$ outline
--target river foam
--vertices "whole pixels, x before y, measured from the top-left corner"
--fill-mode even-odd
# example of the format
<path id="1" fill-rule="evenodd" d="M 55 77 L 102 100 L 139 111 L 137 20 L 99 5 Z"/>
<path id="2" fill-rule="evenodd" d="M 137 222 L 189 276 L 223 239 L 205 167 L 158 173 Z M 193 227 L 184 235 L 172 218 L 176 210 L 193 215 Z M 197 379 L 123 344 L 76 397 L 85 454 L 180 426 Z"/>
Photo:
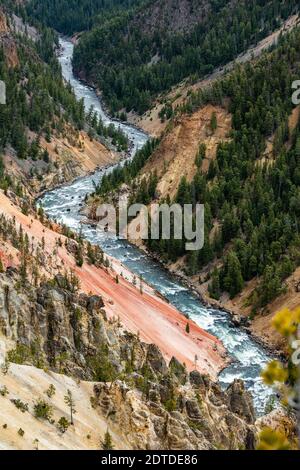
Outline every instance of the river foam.
<path id="1" fill-rule="evenodd" d="M 99 170 L 94 175 L 85 177 L 72 183 L 56 189 L 44 195 L 40 202 L 48 216 L 76 231 L 80 230 L 85 238 L 95 244 L 99 244 L 107 254 L 119 260 L 138 277 L 142 275 L 144 280 L 164 296 L 180 311 L 191 318 L 200 326 L 221 340 L 233 360 L 232 364 L 223 371 L 218 378 L 225 389 L 235 379 L 244 379 L 247 389 L 252 392 L 257 413 L 262 414 L 272 393 L 262 382 L 260 376 L 261 371 L 270 359 L 269 354 L 244 331 L 234 326 L 228 313 L 204 306 L 192 292 L 139 250 L 124 240 L 120 240 L 113 235 L 98 231 L 95 227 L 82 223 L 84 218 L 79 212 L 80 208 L 79 203 L 83 201 L 86 195 L 94 191 L 94 181 L 98 182 L 106 171 L 110 173 L 111 169 Z M 120 126 L 127 135 L 132 144 L 131 157 L 146 143 L 148 136 L 143 132 L 125 123 L 118 123 L 107 116 L 94 90 L 77 80 L 72 71 L 72 58 L 74 46 L 71 42 L 60 38 L 62 52 L 59 58 L 61 64 L 64 77 L 72 86 L 78 99 L 83 98 L 87 111 L 92 105 L 99 114 L 105 124 L 113 123 Z"/>

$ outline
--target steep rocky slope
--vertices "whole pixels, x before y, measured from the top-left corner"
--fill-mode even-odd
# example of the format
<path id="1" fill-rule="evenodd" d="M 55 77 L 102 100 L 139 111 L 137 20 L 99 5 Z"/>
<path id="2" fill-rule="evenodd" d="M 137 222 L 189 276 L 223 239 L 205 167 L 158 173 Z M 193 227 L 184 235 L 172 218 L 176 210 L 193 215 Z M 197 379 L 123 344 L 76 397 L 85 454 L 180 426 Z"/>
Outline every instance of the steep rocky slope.
<path id="1" fill-rule="evenodd" d="M 156 192 L 156 198 L 165 198 L 169 195 L 173 199 L 176 195 L 182 175 L 186 176 L 188 181 L 192 181 L 197 171 L 195 160 L 199 145 L 206 144 L 206 155 L 201 166 L 201 172 L 207 173 L 211 161 L 215 159 L 218 145 L 223 142 L 229 141 L 232 128 L 231 116 L 226 106 L 222 108 L 216 106 L 208 105 L 188 116 L 184 115 L 177 118 L 163 135 L 160 144 L 147 162 L 142 172 L 141 178 L 149 178 L 150 174 L 156 172 L 158 176 L 158 181 Z M 275 314 L 284 308 L 296 309 L 300 304 L 300 268 L 295 269 L 285 281 L 286 290 L 269 304 L 263 314 L 252 318 L 252 306 L 247 304 L 249 297 L 258 284 L 259 278 L 248 283 L 240 294 L 232 299 L 225 293 L 218 302 L 211 298 L 208 291 L 211 273 L 216 266 L 221 266 L 221 260 L 219 259 L 205 267 L 195 275 L 187 276 L 185 270 L 185 260 L 181 259 L 169 265 L 170 271 L 181 276 L 193 285 L 207 302 L 221 308 L 225 308 L 233 314 L 237 323 L 245 323 L 254 335 L 268 346 L 277 351 L 286 351 L 286 345 L 284 339 L 275 330 L 272 325 L 272 320 Z M 258 163 L 262 165 L 267 162 L 272 165 L 275 160 L 273 152 L 274 135 L 268 139 L 265 152 Z M 299 107 L 296 107 L 290 115 L 290 135 L 292 136 L 298 124 L 299 116 Z M 218 123 L 216 131 L 212 134 L 210 127 L 210 118 L 215 111 Z M 211 241 L 219 228 L 219 224 L 216 220 L 211 236 Z M 137 244 L 142 248 L 146 248 L 140 240 Z M 288 148 L 291 144 L 291 139 L 287 143 Z"/>
<path id="2" fill-rule="evenodd" d="M 299 35 L 298 18 L 294 17 L 289 24 L 293 31 L 286 35 L 281 35 L 277 47 L 242 65 L 237 65 L 230 74 L 190 94 L 172 118 L 155 149 L 146 156 L 144 167 L 135 179 L 128 184 L 128 177 L 113 182 L 105 181 L 107 192 L 127 182 L 126 190 L 134 201 L 145 203 L 161 201 L 167 198 L 180 204 L 205 203 L 206 210 L 205 245 L 198 253 L 186 253 L 181 243 L 147 241 L 147 246 L 173 271 L 194 285 L 204 298 L 233 312 L 236 316 L 236 321 L 242 323 L 275 350 L 285 350 L 284 342 L 272 327 L 272 320 L 275 313 L 286 305 L 292 308 L 299 306 L 299 267 L 298 212 L 293 211 L 299 190 L 299 107 L 293 107 L 291 102 L 292 84 L 297 77 L 295 64 L 299 58 L 298 39 Z M 285 224 L 289 218 L 296 239 L 290 244 L 292 234 L 284 241 L 288 231 Z M 97 195 L 106 197 L 100 185 Z M 280 100 L 281 118 L 275 95 Z M 276 184 L 279 174 L 281 183 Z"/>
<path id="3" fill-rule="evenodd" d="M 0 445 L 4 449 L 98 449 L 108 428 L 115 448 L 123 449 L 253 449 L 258 438 L 252 401 L 242 382 L 237 380 L 224 392 L 215 381 L 218 373 L 227 363 L 226 353 L 221 343 L 191 321 L 187 332 L 187 319 L 161 298 L 147 285 L 137 288 L 133 282 L 133 276 L 122 266 L 62 227 L 48 221 L 41 211 L 37 212 L 23 195 L 12 187 L 0 192 Z M 98 141 L 91 143 L 86 132 L 67 127 L 63 138 L 53 135 L 50 143 L 42 136 L 41 144 L 56 169 L 54 174 L 29 186 L 32 194 L 89 170 L 96 165 L 110 161 L 111 155 Z M 209 148 L 208 159 L 214 160 L 217 143 L 222 139 L 226 139 L 231 117 L 226 109 L 213 107 L 189 120 L 178 123 L 178 145 L 191 140 L 192 147 L 184 156 L 189 162 L 191 178 L 195 170 L 192 155 L 198 144 L 199 134 Z M 4 159 L 7 172 L 25 185 L 32 168 L 44 171 L 42 162 L 19 161 L 13 151 L 6 148 Z M 65 402 L 68 389 L 74 399 L 76 411 L 74 425 L 62 430 L 58 428 L 60 418 L 69 419 L 69 410 Z M 214 136 L 209 134 L 210 111 L 216 111 L 219 120 L 224 120 L 224 127 L 219 126 Z M 174 173 L 179 154 L 174 147 L 169 159 L 170 173 Z M 162 183 L 161 192 L 174 191 L 179 177 L 178 171 L 172 188 Z M 37 416 L 37 406 L 52 412 L 48 417 Z M 153 168 L 160 159 L 154 157 Z M 7 28 L 3 22 L 2 28 L 5 34 Z"/>
<path id="4" fill-rule="evenodd" d="M 107 320 L 102 298 L 74 293 L 63 276 L 56 276 L 53 282 L 46 283 L 37 288 L 27 282 L 25 288 L 17 287 L 20 279 L 16 271 L 10 269 L 0 276 L 0 313 L 2 368 L 0 375 L 0 391 L 6 387 L 7 393 L 0 397 L 1 402 L 0 423 L 0 447 L 5 448 L 31 448 L 39 443 L 40 448 L 98 448 L 108 426 L 111 431 L 116 448 L 154 449 L 176 449 L 253 448 L 255 441 L 254 413 L 251 398 L 238 380 L 224 392 L 206 376 L 194 370 L 189 375 L 185 369 L 174 357 L 168 367 L 157 346 L 142 343 L 139 337 L 124 330 L 117 320 Z M 62 400 L 68 389 L 72 391 L 77 411 L 73 426 L 62 435 L 56 428 L 56 421 L 62 416 L 68 417 L 68 409 Z M 34 418 L 33 407 L 41 398 L 53 407 L 53 418 L 49 421 Z M 24 404 L 28 403 L 28 411 L 22 413 L 11 400 L 20 400 Z M 56 388 L 55 394 L 49 398 L 46 393 L 51 384 Z M 4 357 L 19 365 L 3 365 Z M 24 435 L 17 434 L 19 429 L 24 431 Z"/>
<path id="5" fill-rule="evenodd" d="M 168 194 L 172 200 L 177 192 L 182 176 L 186 176 L 188 181 L 192 181 L 197 171 L 195 160 L 201 144 L 206 145 L 206 156 L 202 164 L 202 171 L 207 172 L 209 168 L 210 162 L 216 158 L 217 147 L 219 143 L 228 140 L 231 127 L 231 115 L 226 109 L 216 106 L 208 105 L 196 112 L 191 116 L 183 116 L 174 121 L 169 131 L 164 134 L 156 151 L 153 153 L 143 169 L 143 175 L 147 176 L 156 171 L 159 179 L 157 187 L 157 194 L 159 198 L 165 198 Z M 217 115 L 218 126 L 215 133 L 211 132 L 210 123 L 213 113 Z"/>
<path id="6" fill-rule="evenodd" d="M 3 49 L 4 54 L 6 62 L 8 63 L 9 67 L 13 68 L 17 66 L 19 62 L 16 44 L 11 35 L 10 29 L 7 18 L 2 9 L 0 7 L 0 45 Z"/>
<path id="7" fill-rule="evenodd" d="M 268 49 L 276 46 L 280 37 L 292 31 L 296 26 L 300 24 L 300 19 L 299 14 L 295 14 L 284 21 L 282 26 L 260 41 L 255 45 L 251 47 L 245 52 L 241 54 L 233 61 L 228 63 L 223 67 L 216 68 L 213 72 L 203 79 L 195 82 L 190 80 L 185 80 L 180 84 L 175 86 L 167 93 L 155 101 L 151 109 L 141 116 L 131 112 L 127 114 L 128 121 L 140 127 L 154 137 L 159 137 L 167 128 L 169 121 L 166 115 L 162 118 L 161 114 L 167 106 L 176 113 L 177 109 L 185 103 L 191 93 L 212 86 L 214 82 L 234 69 L 237 64 L 243 64 L 257 58 Z"/>
<path id="8" fill-rule="evenodd" d="M 72 270 L 78 279 L 81 291 L 87 294 L 91 292 L 103 297 L 109 318 L 118 318 L 131 331 L 139 334 L 144 341 L 157 344 L 163 352 L 165 358 L 169 362 L 174 355 L 191 370 L 194 363 L 195 355 L 199 356 L 199 369 L 214 378 L 227 362 L 226 355 L 221 342 L 203 330 L 191 320 L 190 325 L 190 334 L 186 333 L 187 319 L 172 306 L 158 296 L 150 287 L 143 283 L 143 293 L 140 292 L 140 286 L 134 283 L 132 274 L 123 266 L 111 259 L 102 258 L 101 250 L 95 251 L 93 265 L 88 254 L 88 247 L 82 246 L 72 238 L 68 239 L 61 228 L 49 223 L 44 218 L 44 225 L 32 211 L 27 215 L 23 214 L 16 203 L 12 203 L 0 190 L 0 215 L 2 214 L 0 227 L 2 236 L 1 249 L 1 257 L 4 267 L 14 266 L 18 267 L 22 259 L 22 244 L 18 241 L 21 233 L 23 237 L 31 241 L 31 247 L 27 262 L 27 272 L 30 279 L 35 279 L 39 282 L 43 277 L 50 278 L 57 274 L 63 274 Z M 80 248 L 83 258 L 83 263 L 80 268 L 76 261 Z M 118 285 L 115 279 L 119 276 Z"/>
<path id="9" fill-rule="evenodd" d="M 143 33 L 150 34 L 156 31 L 168 31 L 169 33 L 188 32 L 192 30 L 195 25 L 201 24 L 206 20 L 208 15 L 212 8 L 212 4 L 207 0 L 194 0 L 190 1 L 186 0 L 167 0 L 163 2 L 157 1 L 148 2 L 147 6 L 136 13 L 137 14 L 132 21 Z"/>
<path id="10" fill-rule="evenodd" d="M 97 168 L 117 161 L 121 154 L 117 152 L 108 139 L 96 137 L 92 138 L 87 125 L 78 128 L 73 120 L 69 109 L 63 108 L 70 105 L 73 99 L 71 91 L 66 100 L 62 93 L 62 83 L 60 77 L 56 92 L 48 85 L 49 79 L 49 67 L 46 61 L 49 54 L 47 50 L 43 52 L 40 41 L 47 41 L 47 36 L 42 38 L 41 33 L 36 29 L 25 24 L 21 18 L 8 14 L 6 10 L 0 8 L 0 49 L 3 54 L 6 72 L 14 71 L 15 75 L 10 78 L 11 82 L 16 79 L 18 73 L 24 78 L 16 84 L 19 95 L 19 101 L 25 98 L 31 105 L 31 129 L 29 124 L 24 125 L 26 116 L 22 116 L 21 110 L 15 110 L 16 115 L 12 118 L 10 111 L 5 115 L 7 108 L 1 107 L 0 120 L 9 123 L 13 118 L 16 122 L 15 137 L 12 130 L 4 134 L 1 152 L 7 175 L 20 184 L 23 184 L 32 196 L 39 192 L 93 171 Z M 48 122 L 41 125 L 36 123 L 41 121 L 39 97 L 35 93 L 52 95 L 45 105 L 45 112 L 49 114 L 49 108 L 53 107 L 53 119 L 51 123 L 52 131 L 50 131 Z M 28 60 L 33 68 L 29 73 L 23 59 L 25 47 Z M 42 84 L 40 90 L 33 93 L 36 81 Z M 54 101 L 60 99 L 59 110 L 55 108 Z M 14 97 L 8 96 L 9 104 Z M 7 88 L 10 96 L 9 82 Z M 43 63 L 42 56 L 46 57 Z M 53 45 L 48 47 L 52 49 Z"/>
<path id="11" fill-rule="evenodd" d="M 2 158 L 8 174 L 23 184 L 29 193 L 33 196 L 50 189 L 92 172 L 99 168 L 107 166 L 118 162 L 120 158 L 119 154 L 96 139 L 91 140 L 85 131 L 78 132 L 70 128 L 65 136 L 54 136 L 49 144 L 44 138 L 40 138 L 40 147 L 42 152 L 47 152 L 47 161 L 32 161 L 31 159 L 21 160 L 17 157 L 14 150 L 8 147 L 5 152 Z M 33 140 L 36 137 L 32 135 Z"/>
<path id="12" fill-rule="evenodd" d="M 219 67 L 223 67 L 273 32 L 289 17 L 298 11 L 298 4 L 293 0 L 284 3 L 274 0 L 262 3 L 255 0 L 247 2 L 223 1 L 196 1 L 172 0 L 165 2 L 150 2 L 121 14 L 117 11 L 113 19 L 101 23 L 82 35 L 74 53 L 74 63 L 75 71 L 95 85 L 102 91 L 104 99 L 113 112 L 136 112 L 141 115 L 151 108 L 154 101 L 158 98 L 163 101 L 164 94 L 169 92 L 172 87 L 187 79 L 192 83 L 203 78 Z"/>

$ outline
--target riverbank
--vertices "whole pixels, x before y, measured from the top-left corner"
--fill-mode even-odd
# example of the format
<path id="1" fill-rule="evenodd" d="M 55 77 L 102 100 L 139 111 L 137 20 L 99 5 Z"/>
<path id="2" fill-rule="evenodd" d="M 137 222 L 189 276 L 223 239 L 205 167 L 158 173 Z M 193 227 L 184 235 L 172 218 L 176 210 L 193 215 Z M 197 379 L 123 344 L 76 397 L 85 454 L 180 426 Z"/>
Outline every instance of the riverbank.
<path id="1" fill-rule="evenodd" d="M 190 277 L 181 270 L 176 263 L 172 264 L 164 262 L 160 256 L 151 252 L 141 242 L 135 245 L 154 261 L 158 263 L 165 270 L 177 279 L 191 291 L 199 300 L 202 304 L 212 309 L 222 310 L 230 316 L 233 326 L 244 331 L 258 344 L 268 351 L 272 355 L 284 359 L 286 356 L 286 344 L 282 337 L 276 332 L 271 323 L 273 317 L 280 308 L 276 309 L 263 317 L 259 316 L 255 319 L 259 321 L 263 318 L 264 322 L 263 326 L 259 329 L 256 322 L 250 316 L 249 310 L 243 309 L 240 301 L 236 306 L 237 299 L 230 300 L 227 295 L 219 300 L 212 299 L 209 295 L 207 290 L 208 282 L 204 283 L 199 283 L 199 275 Z M 266 332 L 266 320 L 269 324 Z"/>
<path id="2" fill-rule="evenodd" d="M 182 330 L 179 322 L 175 321 L 172 327 L 176 326 L 185 337 L 189 337 L 187 325 L 190 321 L 207 334 L 215 338 L 224 345 L 230 356 L 233 360 L 229 365 L 226 361 L 226 367 L 218 377 L 222 387 L 227 388 L 235 378 L 242 379 L 245 383 L 247 389 L 253 393 L 256 408 L 259 413 L 263 413 L 271 392 L 268 388 L 264 386 L 260 378 L 261 371 L 270 359 L 266 351 L 256 343 L 240 328 L 234 327 L 228 314 L 221 310 L 214 310 L 206 307 L 195 295 L 173 276 L 169 275 L 148 257 L 144 256 L 142 252 L 127 243 L 102 231 L 97 231 L 95 224 L 89 225 L 80 212 L 80 208 L 87 195 L 94 192 L 94 180 L 100 180 L 104 173 L 100 172 L 93 177 L 89 176 L 69 185 L 46 194 L 43 198 L 42 204 L 46 213 L 50 219 L 55 219 L 75 232 L 80 232 L 84 238 L 93 244 L 101 247 L 104 252 L 128 268 L 133 274 L 136 279 L 138 288 L 130 283 L 136 294 L 141 295 L 139 288 L 139 280 L 143 278 L 143 286 L 152 286 L 156 298 L 176 311 L 181 313 Z M 90 87 L 86 87 L 73 76 L 71 59 L 73 52 L 73 44 L 61 40 L 64 52 L 60 59 L 65 80 L 71 83 L 78 99 L 83 99 L 87 110 L 92 105 L 107 125 L 113 122 L 104 112 L 98 98 Z M 120 123 L 120 127 L 128 136 L 133 145 L 131 156 L 144 145 L 148 137 L 142 132 L 125 123 Z M 139 310 L 133 315 L 140 315 L 139 320 L 144 321 L 144 327 L 147 333 L 153 334 L 153 329 L 159 329 L 161 322 L 156 319 L 157 312 L 145 319 L 143 308 L 139 303 L 139 299 L 135 296 L 133 303 L 134 308 Z M 166 328 L 162 330 L 162 335 L 158 330 L 159 339 L 162 343 L 162 350 L 168 343 L 177 354 L 184 351 L 184 345 L 173 337 L 173 330 L 169 328 L 169 324 L 165 322 Z M 118 289 L 117 284 L 123 284 L 123 277 L 120 272 L 118 282 L 114 278 L 113 290 Z M 125 319 L 128 309 L 127 304 L 123 306 Z M 136 317 L 132 317 L 130 321 L 135 321 Z M 197 357 L 191 359 L 196 363 Z M 197 348 L 202 346 L 200 341 Z M 206 364 L 210 362 L 208 358 Z"/>
<path id="3" fill-rule="evenodd" d="M 225 350 L 221 342 L 202 329 L 193 321 L 189 322 L 190 334 L 186 332 L 187 319 L 177 309 L 162 299 L 143 281 L 142 291 L 139 285 L 132 285 L 132 274 L 120 263 L 110 258 L 110 268 L 99 268 L 85 262 L 81 268 L 77 266 L 73 255 L 67 249 L 68 239 L 60 233 L 59 226 L 51 228 L 45 226 L 31 215 L 25 215 L 4 193 L 0 191 L 0 213 L 11 219 L 15 220 L 17 227 L 22 227 L 23 233 L 27 235 L 35 247 L 45 245 L 44 254 L 47 264 L 40 268 L 40 275 L 50 279 L 61 272 L 73 270 L 80 282 L 80 289 L 87 294 L 93 294 L 100 295 L 104 300 L 109 318 L 119 319 L 123 326 L 134 334 L 138 334 L 143 341 L 155 344 L 161 349 L 167 362 L 171 360 L 173 356 L 186 365 L 187 369 L 191 371 L 195 368 L 195 359 L 197 356 L 196 366 L 198 370 L 216 380 L 218 374 L 228 363 Z M 18 266 L 20 261 L 17 255 L 8 244 L 4 244 L 0 246 L 4 257 L 11 260 L 10 265 Z M 119 275 L 118 283 L 115 279 Z"/>
<path id="4" fill-rule="evenodd" d="M 47 160 L 39 159 L 35 161 L 29 159 L 18 159 L 14 152 L 8 148 L 4 153 L 3 160 L 7 173 L 13 178 L 17 178 L 24 186 L 33 199 L 38 195 L 72 181 L 77 178 L 85 176 L 98 170 L 110 166 L 119 162 L 125 156 L 110 149 L 96 139 L 92 140 L 88 137 L 87 133 L 83 131 L 77 133 L 74 129 L 70 129 L 68 135 L 64 136 L 52 136 L 50 143 L 43 137 L 40 138 L 40 143 L 41 151 L 47 156 Z M 32 139 L 36 136 L 32 135 Z"/>

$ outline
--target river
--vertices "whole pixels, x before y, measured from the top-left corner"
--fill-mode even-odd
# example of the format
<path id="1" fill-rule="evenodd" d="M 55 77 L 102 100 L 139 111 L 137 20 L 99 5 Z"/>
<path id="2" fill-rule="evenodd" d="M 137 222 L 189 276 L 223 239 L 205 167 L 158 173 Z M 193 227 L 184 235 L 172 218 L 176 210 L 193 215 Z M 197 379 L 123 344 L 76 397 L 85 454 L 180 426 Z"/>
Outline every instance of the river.
<path id="1" fill-rule="evenodd" d="M 101 232 L 88 224 L 82 224 L 83 216 L 79 213 L 86 195 L 94 191 L 94 181 L 98 183 L 105 172 L 111 171 L 111 167 L 75 181 L 45 194 L 40 202 L 48 216 L 66 225 L 75 231 L 81 230 L 84 237 L 93 243 L 101 245 L 104 251 L 120 261 L 138 276 L 142 276 L 144 280 L 168 299 L 177 309 L 186 314 L 203 328 L 219 338 L 223 343 L 234 362 L 219 375 L 220 384 L 225 388 L 236 378 L 243 379 L 248 390 L 253 394 L 255 407 L 258 414 L 262 414 L 272 393 L 269 388 L 265 387 L 260 378 L 260 374 L 262 369 L 270 359 L 268 353 L 243 330 L 234 326 L 229 315 L 224 311 L 204 306 L 192 292 L 142 252 L 127 242 L 107 233 Z M 61 38 L 60 43 L 63 50 L 59 58 L 65 80 L 70 82 L 78 99 L 83 99 L 87 110 L 92 105 L 106 124 L 114 122 L 105 112 L 94 90 L 82 83 L 73 74 L 72 67 L 73 43 Z M 132 144 L 131 157 L 147 141 L 148 137 L 145 133 L 123 122 L 120 126 L 127 135 Z"/>

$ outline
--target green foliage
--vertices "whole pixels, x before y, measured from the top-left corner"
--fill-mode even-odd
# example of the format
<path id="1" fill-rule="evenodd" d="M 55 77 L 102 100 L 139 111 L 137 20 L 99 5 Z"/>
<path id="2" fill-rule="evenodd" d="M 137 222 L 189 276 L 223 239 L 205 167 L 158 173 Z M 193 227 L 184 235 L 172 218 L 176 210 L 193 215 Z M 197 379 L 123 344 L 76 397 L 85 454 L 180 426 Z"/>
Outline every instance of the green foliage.
<path id="1" fill-rule="evenodd" d="M 4 268 L 3 263 L 1 257 L 0 259 L 0 274 L 4 272 Z"/>
<path id="2" fill-rule="evenodd" d="M 71 86 L 64 83 L 60 66 L 54 51 L 58 45 L 58 39 L 55 33 L 43 26 L 38 25 L 40 39 L 34 42 L 26 36 L 16 36 L 15 39 L 18 62 L 15 67 L 9 67 L 4 52 L 2 44 L 0 46 L 0 77 L 6 84 L 7 105 L 0 107 L 0 189 L 6 190 L 14 184 L 12 178 L 6 174 L 1 154 L 7 146 L 11 145 L 20 159 L 28 159 L 31 165 L 31 176 L 41 177 L 41 169 L 50 168 L 51 164 L 49 153 L 41 147 L 41 136 L 49 143 L 53 135 L 64 138 L 67 127 L 70 131 L 70 124 L 74 130 L 73 134 L 78 136 L 78 131 L 84 128 L 96 138 L 100 136 L 107 140 L 120 151 L 128 151 L 128 139 L 122 131 L 112 124 L 108 128 L 91 108 L 90 113 L 85 112 L 83 100 L 77 101 Z M 28 214 L 28 205 L 24 203 L 22 209 L 24 214 Z M 34 163 L 42 160 L 43 166 Z M 14 189 L 20 193 L 20 187 Z M 9 7 L 14 8 L 14 4 Z"/>
<path id="3" fill-rule="evenodd" d="M 267 266 L 263 274 L 263 276 L 259 286 L 255 291 L 258 296 L 258 300 L 254 306 L 263 307 L 265 306 L 275 298 L 279 295 L 284 292 L 285 289 L 280 278 L 278 274 L 278 269 L 274 266 Z"/>
<path id="4" fill-rule="evenodd" d="M 70 425 L 70 423 L 65 417 L 61 417 L 58 422 L 57 424 L 59 431 L 63 434 L 67 431 Z"/>
<path id="5" fill-rule="evenodd" d="M 217 117 L 215 112 L 213 112 L 211 117 L 210 126 L 212 132 L 213 132 L 214 134 L 217 129 L 218 124 L 217 121 Z"/>
<path id="6" fill-rule="evenodd" d="M 105 434 L 103 442 L 101 443 L 102 449 L 107 451 L 109 450 L 113 450 L 114 448 L 112 439 L 111 435 L 108 430 L 107 430 Z"/>
<path id="7" fill-rule="evenodd" d="M 171 412 L 176 411 L 177 407 L 177 402 L 175 398 L 170 398 L 164 403 L 165 409 L 169 412 Z"/>
<path id="8" fill-rule="evenodd" d="M 8 362 L 10 362 L 21 365 L 27 363 L 33 364 L 36 367 L 41 368 L 44 366 L 44 362 L 40 348 L 40 345 L 36 342 L 34 342 L 29 346 L 22 344 L 17 344 L 14 350 L 9 351 L 7 354 L 7 358 Z"/>
<path id="9" fill-rule="evenodd" d="M 159 113 L 159 117 L 161 120 L 161 122 L 164 122 L 166 120 L 167 120 L 171 119 L 174 113 L 173 109 L 172 104 L 168 102 L 160 111 Z"/>
<path id="10" fill-rule="evenodd" d="M 82 267 L 84 262 L 83 246 L 82 243 L 78 243 L 76 250 L 75 256 L 76 264 L 78 267 Z"/>
<path id="11" fill-rule="evenodd" d="M 231 251 L 227 256 L 225 260 L 224 265 L 220 278 L 222 290 L 229 292 L 231 298 L 233 298 L 239 293 L 240 293 L 244 285 L 244 282 L 241 271 L 241 266 L 238 258 L 235 253 Z"/>
<path id="12" fill-rule="evenodd" d="M 46 393 L 49 399 L 53 398 L 53 397 L 56 393 L 56 389 L 54 385 L 52 384 L 51 383 L 48 389 L 47 389 L 45 393 Z"/>
<path id="13" fill-rule="evenodd" d="M 121 11 L 128 8 L 133 4 L 138 2 L 138 0 L 58 0 L 30 0 L 23 13 L 35 18 L 44 24 L 47 24 L 61 33 L 71 36 L 75 33 L 90 29 L 94 24 L 101 23 L 106 19 L 108 19 L 113 12 Z"/>
<path id="14" fill-rule="evenodd" d="M 52 420 L 53 410 L 52 406 L 47 403 L 47 402 L 43 400 L 39 400 L 34 406 L 34 414 L 36 418 L 48 421 L 50 422 Z"/>
<path id="15" fill-rule="evenodd" d="M 70 411 L 70 424 L 73 425 L 74 425 L 73 416 L 77 412 L 75 408 L 75 403 L 72 392 L 69 390 L 67 390 L 67 394 L 64 398 L 64 400 L 67 406 L 69 407 Z"/>
<path id="16" fill-rule="evenodd" d="M 22 365 L 23 364 L 30 361 L 31 357 L 31 351 L 29 347 L 25 345 L 21 344 L 18 344 L 15 349 L 10 351 L 7 353 L 7 357 L 8 361 L 13 363 Z"/>
<path id="17" fill-rule="evenodd" d="M 77 102 L 74 94 L 69 86 L 65 86 L 59 65 L 54 53 L 54 44 L 57 40 L 54 34 L 46 29 L 41 29 L 41 39 L 36 44 L 24 36 L 16 40 L 18 59 L 18 63 L 15 68 L 9 68 L 2 49 L 0 45 L 0 73 L 1 79 L 6 82 L 7 106 L 0 106 L 0 150 L 10 143 L 16 151 L 18 157 L 22 159 L 29 158 L 35 160 L 45 158 L 45 154 L 41 151 L 39 139 L 43 133 L 49 141 L 52 132 L 61 133 L 66 122 L 72 122 L 77 129 L 83 128 L 85 118 L 83 104 Z M 3 178 L 3 166 L 0 162 L 0 176 L 1 186 L 5 185 Z M 28 130 L 38 134 L 38 138 L 32 140 L 28 135 Z"/>
<path id="18" fill-rule="evenodd" d="M 92 106 L 89 111 L 86 117 L 86 121 L 90 126 L 89 135 L 92 141 L 96 135 L 102 136 L 106 139 L 111 141 L 112 145 L 116 147 L 118 151 L 128 151 L 129 142 L 128 138 L 122 130 L 111 123 L 107 127 L 103 122 L 101 118 L 97 113 Z"/>
<path id="19" fill-rule="evenodd" d="M 107 346 L 103 344 L 100 348 L 97 354 L 92 357 L 88 358 L 88 366 L 93 370 L 94 376 L 94 380 L 98 382 L 111 382 L 115 380 L 117 376 L 117 372 L 110 359 L 109 354 L 109 350 Z"/>
<path id="20" fill-rule="evenodd" d="M 201 143 L 199 147 L 198 153 L 197 153 L 195 161 L 196 166 L 200 169 L 202 165 L 202 163 L 206 156 L 206 145 L 203 143 Z"/>
<path id="21" fill-rule="evenodd" d="M 83 35 L 75 49 L 74 62 L 75 69 L 83 71 L 89 79 L 96 81 L 112 111 L 117 111 L 124 108 L 128 111 L 133 109 L 142 114 L 149 108 L 154 98 L 189 76 L 195 79 L 203 77 L 218 67 L 228 63 L 251 45 L 256 43 L 280 25 L 281 20 L 286 19 L 297 7 L 297 1 L 283 2 L 279 0 L 264 2 L 259 0 L 243 1 L 234 3 L 224 0 L 210 2 L 210 11 L 206 18 L 185 32 L 175 32 L 168 28 L 162 29 L 154 26 L 152 31 L 140 27 L 136 19 L 151 13 L 151 3 L 148 12 L 144 5 L 133 8 L 123 12 L 118 10 L 114 16 L 107 21 L 102 22 Z M 171 107 L 167 104 L 159 116 L 163 119 L 172 114 Z M 200 0 L 193 5 L 196 9 L 204 8 Z M 153 57 L 159 57 L 160 60 L 152 62 Z"/>
<path id="22" fill-rule="evenodd" d="M 263 308 L 285 290 L 285 280 L 300 263 L 299 251 L 300 247 L 300 127 L 299 123 L 291 136 L 284 130 L 274 150 L 274 161 L 270 164 L 263 164 L 260 160 L 266 148 L 266 142 L 270 132 L 286 129 L 288 120 L 293 108 L 291 101 L 292 82 L 298 77 L 295 71 L 300 65 L 300 52 L 298 46 L 300 38 L 300 29 L 296 28 L 292 33 L 280 39 L 278 46 L 255 62 L 238 67 L 229 75 L 213 85 L 210 89 L 191 94 L 186 105 L 182 107 L 181 112 L 192 112 L 207 103 L 222 103 L 225 98 L 229 98 L 233 127 L 230 141 L 220 143 L 217 149 L 216 160 L 207 175 L 201 172 L 200 165 L 193 181 L 189 182 L 183 175 L 174 201 L 182 205 L 201 203 L 205 204 L 205 245 L 199 252 L 185 253 L 185 240 L 148 240 L 148 247 L 159 254 L 166 261 L 174 261 L 186 255 L 187 274 L 194 275 L 213 261 L 222 260 L 222 268 L 212 273 L 209 288 L 211 296 L 218 299 L 224 290 L 234 297 L 243 289 L 244 283 L 258 277 L 260 282 L 249 300 L 255 310 Z M 272 126 L 268 122 L 273 117 Z"/>
<path id="23" fill-rule="evenodd" d="M 218 270 L 216 269 L 214 269 L 214 270 L 211 277 L 211 281 L 209 285 L 208 290 L 210 295 L 213 299 L 218 300 L 220 299 L 221 292 L 220 279 L 220 275 Z"/>
<path id="24" fill-rule="evenodd" d="M 11 401 L 16 407 L 18 409 L 23 413 L 24 413 L 29 411 L 29 407 L 28 404 L 23 402 L 19 399 L 12 399 Z"/>
<path id="25" fill-rule="evenodd" d="M 148 141 L 143 148 L 138 151 L 132 161 L 133 162 L 126 162 L 124 166 L 120 166 L 113 170 L 113 172 L 108 175 L 104 175 L 100 183 L 96 189 L 96 194 L 102 196 L 106 195 L 107 193 L 120 187 L 123 183 L 127 183 L 131 181 L 136 177 L 147 161 L 152 154 L 155 149 L 158 145 L 159 141 L 158 139 L 154 139 Z M 149 192 L 153 195 L 153 188 L 155 185 L 155 181 L 153 181 L 156 175 L 153 175 L 153 179 L 149 182 L 149 186 L 147 190 Z"/>
<path id="26" fill-rule="evenodd" d="M 0 391 L 0 395 L 3 397 L 6 397 L 9 393 L 9 392 L 6 386 L 2 386 L 4 387 L 1 387 Z"/>

